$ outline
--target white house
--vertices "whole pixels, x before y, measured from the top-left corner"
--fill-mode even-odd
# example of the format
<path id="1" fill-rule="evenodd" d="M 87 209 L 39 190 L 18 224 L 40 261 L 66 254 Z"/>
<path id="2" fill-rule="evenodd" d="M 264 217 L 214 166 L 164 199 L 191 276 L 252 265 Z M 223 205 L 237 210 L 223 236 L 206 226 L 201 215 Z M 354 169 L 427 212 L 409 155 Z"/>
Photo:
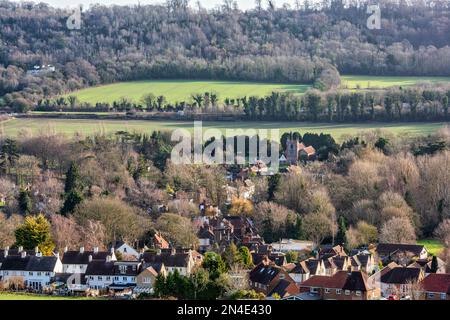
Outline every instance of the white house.
<path id="1" fill-rule="evenodd" d="M 85 247 L 81 247 L 79 251 L 69 251 L 65 247 L 64 252 L 62 259 L 63 273 L 76 274 L 82 274 L 86 273 L 88 265 L 91 261 L 106 261 L 107 257 L 110 256 L 111 261 L 116 261 L 117 259 L 114 252 L 114 249 L 111 249 L 110 252 L 99 251 L 99 250 L 96 246 L 93 251 L 85 251 Z"/>
<path id="2" fill-rule="evenodd" d="M 185 276 L 189 276 L 194 266 L 198 263 L 198 259 L 196 257 L 198 254 L 191 250 L 187 250 L 177 251 L 174 249 L 162 251 L 163 250 L 157 250 L 157 252 L 146 252 L 142 255 L 141 259 L 143 260 L 144 267 L 145 269 L 148 265 L 152 265 L 156 263 L 163 263 L 168 273 L 175 272 L 176 269 L 181 275 Z"/>
<path id="3" fill-rule="evenodd" d="M 128 260 L 125 258 L 133 257 L 136 259 L 138 259 L 140 255 L 140 253 L 131 246 L 126 243 L 123 241 L 116 241 L 113 247 L 115 251 L 116 252 L 120 252 L 120 253 L 124 259 L 124 260 Z"/>
<path id="4" fill-rule="evenodd" d="M 63 269 L 61 261 L 58 253 L 54 256 L 44 256 L 40 253 L 33 255 L 29 255 L 24 251 L 22 251 L 20 256 L 7 256 L 4 260 L 0 269 L 0 279 L 6 282 L 13 281 L 17 283 L 18 279 L 26 287 L 36 290 L 40 290 L 50 285 L 51 282 L 57 273 L 61 273 Z"/>
<path id="5" fill-rule="evenodd" d="M 89 262 L 85 275 L 87 284 L 91 289 L 118 289 L 131 288 L 136 286 L 136 278 L 140 271 L 141 262 L 122 262 L 112 261 L 109 255 L 105 261 L 98 260 Z"/>

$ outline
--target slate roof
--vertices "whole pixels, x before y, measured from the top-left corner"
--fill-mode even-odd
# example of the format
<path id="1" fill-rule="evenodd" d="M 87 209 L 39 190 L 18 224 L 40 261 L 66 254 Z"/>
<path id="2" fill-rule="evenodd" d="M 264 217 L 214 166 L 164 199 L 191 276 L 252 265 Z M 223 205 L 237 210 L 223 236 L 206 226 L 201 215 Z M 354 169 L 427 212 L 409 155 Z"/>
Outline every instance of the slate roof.
<path id="1" fill-rule="evenodd" d="M 303 262 L 296 263 L 294 269 L 293 267 L 290 271 L 289 269 L 289 273 L 298 274 L 305 274 L 310 273 L 310 272 L 307 266 L 305 261 L 301 261 Z"/>
<path id="2" fill-rule="evenodd" d="M 63 254 L 62 261 L 63 264 L 73 264 L 80 265 L 89 264 L 89 256 L 92 256 L 92 261 L 97 260 L 106 261 L 107 256 L 110 255 L 110 252 L 98 251 L 100 252 L 94 253 L 94 251 L 85 251 L 81 254 L 80 251 L 68 251 Z"/>
<path id="3" fill-rule="evenodd" d="M 358 291 L 367 292 L 369 288 L 368 281 L 368 277 L 365 273 L 361 272 L 353 271 L 355 272 L 351 272 L 351 274 L 347 274 L 347 280 L 343 287 L 342 288 L 343 290 Z"/>
<path id="4" fill-rule="evenodd" d="M 260 263 L 251 271 L 249 277 L 250 281 L 266 285 L 270 284 L 277 275 L 282 271 L 281 268 L 272 264 L 270 265 L 266 265 L 262 263 Z"/>
<path id="5" fill-rule="evenodd" d="M 127 263 L 121 262 L 118 262 L 114 263 L 114 275 L 123 276 L 135 276 L 139 274 L 140 272 L 140 263 L 136 262 L 131 262 Z"/>
<path id="6" fill-rule="evenodd" d="M 274 296 L 272 295 L 277 294 L 281 297 L 285 297 L 288 292 L 289 285 L 293 284 L 289 281 L 285 279 L 281 279 L 277 284 L 269 293 L 268 296 Z"/>
<path id="7" fill-rule="evenodd" d="M 334 264 L 338 270 L 343 271 L 347 271 L 345 270 L 344 270 L 344 266 L 347 261 L 348 258 L 346 257 L 342 257 L 336 256 L 338 257 L 333 257 L 332 260 Z"/>
<path id="8" fill-rule="evenodd" d="M 450 294 L 450 274 L 429 274 L 421 283 L 424 291 L 428 292 L 437 293 L 443 293 Z"/>
<path id="9" fill-rule="evenodd" d="M 385 273 L 386 274 L 381 275 L 381 282 L 383 283 L 394 284 L 405 284 L 409 282 L 410 281 L 415 281 L 419 280 L 419 277 L 421 273 L 421 269 L 419 268 L 398 267 L 393 269 L 392 269 Z"/>
<path id="10" fill-rule="evenodd" d="M 306 266 L 310 271 L 313 275 L 314 274 L 316 273 L 320 263 L 321 263 L 321 260 L 313 259 L 309 259 L 305 261 Z"/>
<path id="11" fill-rule="evenodd" d="M 16 256 L 9 256 L 5 258 L 1 266 L 0 270 L 15 271 L 32 271 L 51 272 L 53 271 L 58 260 L 58 258 L 54 256 L 46 256 L 40 257 L 27 255 L 26 257 Z"/>
<path id="12" fill-rule="evenodd" d="M 144 261 L 144 267 L 147 267 L 149 265 L 159 264 L 163 264 L 167 267 L 187 267 L 188 262 L 189 258 L 189 253 L 183 252 L 177 252 L 174 254 L 167 252 L 163 252 L 159 254 L 152 252 L 145 252 L 142 257 Z"/>
<path id="13" fill-rule="evenodd" d="M 107 275 L 113 276 L 115 273 L 114 262 L 109 262 L 98 260 L 93 260 L 88 264 L 85 275 L 87 276 L 98 275 Z"/>
<path id="14" fill-rule="evenodd" d="M 404 252 L 410 252 L 417 256 L 421 253 L 425 246 L 421 245 L 407 244 L 394 244 L 382 243 L 377 246 L 377 254 L 387 256 L 395 253 L 399 251 Z"/>

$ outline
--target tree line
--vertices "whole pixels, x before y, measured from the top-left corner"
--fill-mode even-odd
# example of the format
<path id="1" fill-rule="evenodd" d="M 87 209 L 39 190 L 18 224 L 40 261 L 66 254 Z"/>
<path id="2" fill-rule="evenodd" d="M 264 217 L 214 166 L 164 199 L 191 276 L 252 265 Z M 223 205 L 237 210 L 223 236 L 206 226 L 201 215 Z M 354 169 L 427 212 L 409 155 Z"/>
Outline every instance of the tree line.
<path id="1" fill-rule="evenodd" d="M 336 69 L 339 73 L 382 75 L 448 75 L 450 71 L 450 50 L 447 44 L 447 36 L 450 25 L 450 10 L 448 2 L 442 0 L 431 3 L 420 1 L 401 2 L 381 1 L 382 30 L 370 30 L 365 27 L 367 18 L 366 7 L 369 1 L 356 1 L 349 3 L 339 0 L 309 3 L 292 8 L 287 6 L 263 8 L 259 7 L 245 12 L 227 4 L 213 10 L 182 5 L 177 1 L 167 1 L 165 5 L 109 6 L 94 6 L 82 12 L 82 28 L 78 31 L 71 31 L 66 28 L 68 12 L 44 4 L 20 3 L 4 1 L 0 4 L 0 38 L 2 42 L 0 49 L 0 105 L 16 108 L 53 96 L 89 86 L 127 80 L 182 78 L 189 79 L 223 79 L 304 83 L 321 82 L 320 77 Z M 33 76 L 26 73 L 35 65 L 53 64 L 57 71 L 44 76 Z"/>
<path id="2" fill-rule="evenodd" d="M 165 96 L 156 96 L 151 93 L 144 94 L 138 103 L 124 96 L 111 104 L 105 103 L 97 103 L 94 107 L 88 103 L 78 103 L 76 96 L 60 97 L 53 100 L 47 99 L 38 101 L 35 111 L 74 111 L 97 112 L 108 111 L 135 112 L 172 112 L 183 111 L 190 114 L 222 114 L 233 115 L 250 120 L 320 121 L 325 122 L 401 121 L 447 121 L 449 117 L 449 110 L 450 88 L 446 85 L 424 85 L 409 87 L 395 87 L 384 90 L 329 90 L 324 92 L 317 90 L 308 90 L 304 96 L 295 95 L 291 93 L 274 92 L 264 97 L 253 96 L 238 98 L 226 98 L 221 101 L 216 93 L 208 92 L 201 94 L 193 94 L 188 101 L 170 103 Z"/>

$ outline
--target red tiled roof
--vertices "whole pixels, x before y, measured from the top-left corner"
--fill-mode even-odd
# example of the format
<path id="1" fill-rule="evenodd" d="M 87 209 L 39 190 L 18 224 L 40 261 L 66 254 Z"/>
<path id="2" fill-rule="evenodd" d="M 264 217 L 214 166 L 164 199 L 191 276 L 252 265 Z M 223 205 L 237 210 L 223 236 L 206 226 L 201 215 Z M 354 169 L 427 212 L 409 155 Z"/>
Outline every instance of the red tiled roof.
<path id="1" fill-rule="evenodd" d="M 439 293 L 446 293 L 450 294 L 450 274 L 434 274 L 432 273 L 427 276 L 422 282 L 422 284 L 424 291 L 428 292 Z"/>
<path id="2" fill-rule="evenodd" d="M 306 154 L 311 155 L 312 155 L 316 153 L 316 149 L 315 151 L 314 147 L 310 146 L 303 149 L 303 150 Z"/>
<path id="3" fill-rule="evenodd" d="M 347 272 L 338 272 L 333 276 L 314 276 L 300 284 L 300 287 L 309 287 L 330 288 L 343 288 L 347 280 L 347 276 L 348 276 Z"/>

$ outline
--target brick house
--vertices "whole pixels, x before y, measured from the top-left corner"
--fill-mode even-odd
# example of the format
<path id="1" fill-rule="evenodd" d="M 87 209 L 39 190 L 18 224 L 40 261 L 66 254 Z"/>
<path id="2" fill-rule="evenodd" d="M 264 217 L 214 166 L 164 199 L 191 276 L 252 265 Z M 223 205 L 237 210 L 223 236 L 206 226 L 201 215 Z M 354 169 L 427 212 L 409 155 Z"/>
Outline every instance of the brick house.
<path id="1" fill-rule="evenodd" d="M 375 299 L 379 296 L 376 289 L 369 286 L 368 277 L 364 272 L 356 271 L 350 272 L 340 271 L 332 276 L 314 276 L 300 284 L 300 292 L 305 293 L 311 293 L 317 295 L 320 299 L 327 300 L 366 300 Z"/>
<path id="2" fill-rule="evenodd" d="M 267 260 L 265 260 L 259 264 L 250 272 L 249 281 L 250 288 L 258 292 L 264 293 L 268 297 L 272 296 L 276 294 L 283 298 L 291 295 L 295 295 L 299 293 L 299 290 L 294 281 L 284 269 Z"/>
<path id="3" fill-rule="evenodd" d="M 427 300 L 450 300 L 450 274 L 430 274 L 423 279 L 420 283 L 422 294 L 420 299 Z"/>

